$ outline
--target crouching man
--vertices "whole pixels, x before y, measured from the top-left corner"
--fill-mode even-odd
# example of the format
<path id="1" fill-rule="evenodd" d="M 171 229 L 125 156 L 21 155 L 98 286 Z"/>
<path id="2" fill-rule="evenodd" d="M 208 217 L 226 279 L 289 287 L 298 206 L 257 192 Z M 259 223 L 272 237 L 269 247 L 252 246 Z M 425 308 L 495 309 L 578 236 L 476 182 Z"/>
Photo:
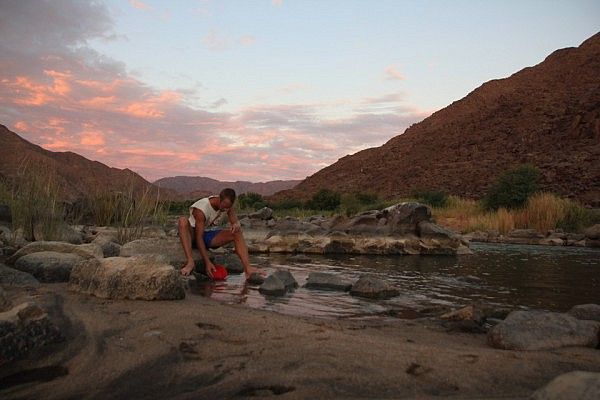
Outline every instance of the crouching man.
<path id="1" fill-rule="evenodd" d="M 193 271 L 195 264 L 192 254 L 192 247 L 197 246 L 206 266 L 206 274 L 212 278 L 215 268 L 209 257 L 208 249 L 220 247 L 234 241 L 235 250 L 244 268 L 246 279 L 254 272 L 261 272 L 250 265 L 248 251 L 238 218 L 233 207 L 236 197 L 235 191 L 229 187 L 222 190 L 218 196 L 215 195 L 200 199 L 189 207 L 190 214 L 188 218 L 180 217 L 178 223 L 179 236 L 187 261 L 180 271 L 184 275 L 188 275 Z M 230 225 L 228 229 L 220 226 L 227 216 Z"/>

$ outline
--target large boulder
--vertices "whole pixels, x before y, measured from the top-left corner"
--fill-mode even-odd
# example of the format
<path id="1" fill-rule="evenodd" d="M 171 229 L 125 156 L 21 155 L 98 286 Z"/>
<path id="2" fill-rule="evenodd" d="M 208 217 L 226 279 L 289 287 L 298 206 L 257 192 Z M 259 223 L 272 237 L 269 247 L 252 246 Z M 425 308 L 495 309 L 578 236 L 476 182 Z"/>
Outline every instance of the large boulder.
<path id="1" fill-rule="evenodd" d="M 545 386 L 532 394 L 530 400 L 564 400 L 568 399 L 585 400 L 595 400 L 600 399 L 600 373 L 596 372 L 578 371 L 573 371 L 558 376 Z"/>
<path id="2" fill-rule="evenodd" d="M 47 252 L 70 253 L 80 256 L 86 259 L 93 258 L 103 258 L 102 248 L 99 246 L 93 243 L 77 245 L 63 242 L 49 241 L 42 241 L 38 242 L 33 242 L 28 244 L 20 249 L 7 260 L 8 264 L 13 265 L 20 258 L 26 255 L 39 252 Z"/>
<path id="3" fill-rule="evenodd" d="M 596 224 L 594 225 L 589 227 L 585 229 L 583 233 L 588 239 L 592 239 L 596 240 L 600 239 L 600 224 Z"/>
<path id="4" fill-rule="evenodd" d="M 101 298 L 120 299 L 165 300 L 181 299 L 185 297 L 184 287 L 179 273 L 160 256 L 133 256 L 131 257 L 114 257 L 103 259 L 93 259 L 85 260 L 76 264 L 71 273 L 69 284 L 70 289 L 78 292 L 90 294 Z"/>
<path id="5" fill-rule="evenodd" d="M 6 294 L 6 293 L 2 287 L 0 285 L 0 312 L 3 312 L 11 308 L 12 308 L 12 303 Z"/>
<path id="6" fill-rule="evenodd" d="M 78 255 L 69 253 L 62 253 L 47 251 L 42 252 L 38 252 L 25 255 L 17 260 L 14 266 L 17 270 L 31 274 L 37 279 L 42 282 L 68 282 L 71 271 L 75 264 L 84 259 L 84 258 Z"/>
<path id="7" fill-rule="evenodd" d="M 398 295 L 399 291 L 386 281 L 371 275 L 362 275 L 352 286 L 349 293 L 354 296 L 376 299 L 387 299 Z"/>
<path id="8" fill-rule="evenodd" d="M 120 257 L 126 257 L 146 255 L 160 255 L 166 258 L 167 262 L 177 267 L 184 265 L 186 262 L 186 258 L 179 238 L 165 237 L 167 238 L 144 238 L 135 240 L 122 245 L 120 253 Z M 198 249 L 192 249 L 192 254 L 198 265 L 198 261 L 203 260 Z"/>
<path id="9" fill-rule="evenodd" d="M 267 207 L 263 207 L 255 212 L 249 214 L 247 218 L 253 219 L 268 220 L 273 218 L 273 211 L 271 208 Z"/>
<path id="10" fill-rule="evenodd" d="M 32 287 L 39 286 L 39 281 L 30 274 L 8 267 L 0 263 L 0 284 L 5 286 L 26 287 Z"/>
<path id="11" fill-rule="evenodd" d="M 422 221 L 431 221 L 431 211 L 429 207 L 423 204 L 414 202 L 403 202 L 383 209 L 381 213 L 381 217 L 386 219 L 389 233 L 398 234 L 413 233 L 417 231 L 417 225 Z"/>
<path id="12" fill-rule="evenodd" d="M 310 272 L 305 287 L 312 289 L 337 290 L 342 291 L 349 291 L 352 286 L 352 282 L 348 281 L 343 278 L 338 274 L 329 273 L 321 272 Z"/>
<path id="13" fill-rule="evenodd" d="M 568 314 L 578 319 L 583 320 L 592 320 L 600 322 L 600 305 L 596 304 L 583 304 L 581 305 L 577 305 L 571 308 L 568 312 Z"/>
<path id="14" fill-rule="evenodd" d="M 34 303 L 29 302 L 18 305 L 7 311 L 0 313 L 0 366 L 8 362 L 22 357 L 32 350 L 46 346 L 46 345 L 64 340 L 58 328 L 50 321 L 46 312 Z"/>
<path id="15" fill-rule="evenodd" d="M 224 265 L 227 270 L 229 274 L 239 274 L 244 272 L 244 268 L 237 254 L 225 253 L 220 254 L 215 254 L 213 262 L 216 264 Z"/>
<path id="16" fill-rule="evenodd" d="M 292 274 L 287 270 L 283 269 L 279 269 L 274 272 L 273 275 L 280 279 L 282 281 L 286 288 L 286 290 L 292 290 L 298 287 L 298 284 L 296 280 Z"/>
<path id="17" fill-rule="evenodd" d="M 509 314 L 507 318 L 492 328 L 488 333 L 488 343 L 493 347 L 512 350 L 532 350 L 553 349 L 570 346 L 579 346 L 596 347 L 599 340 L 600 322 L 579 320 L 567 314 L 541 311 L 515 311 Z"/>

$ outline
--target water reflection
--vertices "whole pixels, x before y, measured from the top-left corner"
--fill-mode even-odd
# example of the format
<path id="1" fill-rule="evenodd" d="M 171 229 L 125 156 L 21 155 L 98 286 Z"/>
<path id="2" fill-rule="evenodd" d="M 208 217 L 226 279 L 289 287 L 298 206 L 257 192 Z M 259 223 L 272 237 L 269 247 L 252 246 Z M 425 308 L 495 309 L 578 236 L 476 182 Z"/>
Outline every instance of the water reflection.
<path id="1" fill-rule="evenodd" d="M 258 286 L 247 284 L 243 275 L 230 275 L 226 282 L 200 282 L 192 293 L 214 298 L 229 303 L 241 304 L 287 314 L 311 316 L 352 318 L 376 315 L 417 316 L 419 311 L 439 307 L 457 307 L 478 301 L 503 307 L 520 308 L 538 308 L 563 312 L 576 304 L 600 302 L 600 249 L 518 245 L 472 244 L 475 254 L 455 257 L 441 256 L 353 256 L 343 255 L 321 256 L 310 256 L 313 262 L 298 264 L 288 261 L 289 255 L 256 255 L 252 257 L 252 262 L 270 272 L 278 268 L 288 268 L 301 287 L 283 297 L 262 296 L 258 291 Z M 355 298 L 346 293 L 331 291 L 309 290 L 302 287 L 311 271 L 338 272 L 351 279 L 357 279 L 362 273 L 372 273 L 393 283 L 400 291 L 400 296 L 384 301 L 377 301 Z"/>

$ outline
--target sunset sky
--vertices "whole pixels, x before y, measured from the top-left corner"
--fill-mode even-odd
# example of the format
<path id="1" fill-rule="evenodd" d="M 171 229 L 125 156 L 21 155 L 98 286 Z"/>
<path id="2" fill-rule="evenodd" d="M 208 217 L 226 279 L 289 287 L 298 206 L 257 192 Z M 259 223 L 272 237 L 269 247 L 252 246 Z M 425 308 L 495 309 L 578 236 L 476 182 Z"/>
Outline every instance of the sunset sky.
<path id="1" fill-rule="evenodd" d="M 552 50 L 577 45 L 600 30 L 600 0 L 521 1 L 245 0 L 208 0 L 186 1 L 116 0 L 88 2 L 81 0 L 0 0 L 0 122 L 30 141 L 52 151 L 72 151 L 114 167 L 132 169 L 150 180 L 176 175 L 205 176 L 222 180 L 245 180 L 302 179 L 346 155 L 381 144 L 436 111 L 461 98 L 487 80 L 506 77 L 522 68 L 540 63 Z"/>

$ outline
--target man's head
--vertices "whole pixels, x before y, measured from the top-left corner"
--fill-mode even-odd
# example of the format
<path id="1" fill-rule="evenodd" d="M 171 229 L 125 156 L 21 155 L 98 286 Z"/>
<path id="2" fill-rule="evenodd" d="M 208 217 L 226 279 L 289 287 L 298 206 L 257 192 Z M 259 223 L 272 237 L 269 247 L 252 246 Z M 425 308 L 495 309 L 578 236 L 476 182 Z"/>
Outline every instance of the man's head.
<path id="1" fill-rule="evenodd" d="M 233 205 L 235 201 L 236 197 L 236 195 L 235 191 L 231 188 L 225 188 L 219 193 L 220 203 L 219 208 L 224 211 L 228 211 Z"/>

